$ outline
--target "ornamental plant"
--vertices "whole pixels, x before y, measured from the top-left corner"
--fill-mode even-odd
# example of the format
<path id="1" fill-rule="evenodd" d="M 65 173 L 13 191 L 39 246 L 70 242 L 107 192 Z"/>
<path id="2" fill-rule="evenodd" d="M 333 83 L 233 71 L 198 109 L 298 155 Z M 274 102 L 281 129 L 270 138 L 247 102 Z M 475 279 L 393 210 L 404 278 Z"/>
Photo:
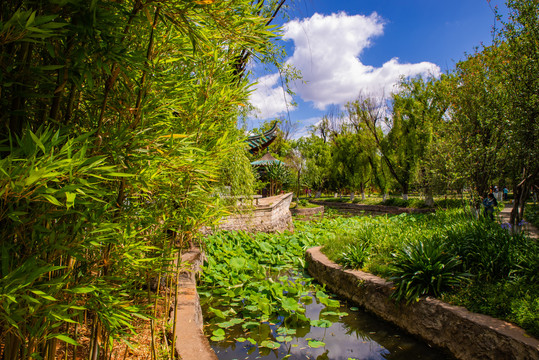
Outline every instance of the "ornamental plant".
<path id="1" fill-rule="evenodd" d="M 393 296 L 397 301 L 404 300 L 407 302 L 418 300 L 420 296 L 432 295 L 439 298 L 443 291 L 460 285 L 470 277 L 470 274 L 461 271 L 462 267 L 462 262 L 459 257 L 451 254 L 446 251 L 443 243 L 439 243 L 433 239 L 424 239 L 416 242 L 406 244 L 394 254 L 394 259 L 390 271 L 391 275 L 390 279 L 395 285 L 395 291 Z"/>

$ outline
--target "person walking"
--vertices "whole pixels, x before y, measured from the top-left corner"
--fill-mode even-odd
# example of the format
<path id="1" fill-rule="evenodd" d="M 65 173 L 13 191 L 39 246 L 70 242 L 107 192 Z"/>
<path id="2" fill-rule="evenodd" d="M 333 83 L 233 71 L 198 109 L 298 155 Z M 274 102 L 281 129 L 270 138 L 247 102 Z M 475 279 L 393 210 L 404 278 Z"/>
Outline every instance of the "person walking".
<path id="1" fill-rule="evenodd" d="M 509 191 L 506 186 L 504 186 L 503 191 L 503 200 L 506 201 L 507 201 Z"/>
<path id="2" fill-rule="evenodd" d="M 484 213 L 485 217 L 489 217 L 493 222 L 494 220 L 494 211 L 496 206 L 497 208 L 498 204 L 498 203 L 496 199 L 492 193 L 490 193 L 483 199 Z"/>

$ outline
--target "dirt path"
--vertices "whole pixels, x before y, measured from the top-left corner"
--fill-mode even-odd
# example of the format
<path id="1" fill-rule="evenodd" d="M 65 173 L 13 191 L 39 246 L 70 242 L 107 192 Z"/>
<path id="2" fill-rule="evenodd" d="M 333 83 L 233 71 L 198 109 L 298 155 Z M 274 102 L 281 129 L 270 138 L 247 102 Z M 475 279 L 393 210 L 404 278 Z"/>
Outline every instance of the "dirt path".
<path id="1" fill-rule="evenodd" d="M 539 239 L 539 229 L 538 229 L 534 226 L 533 225 L 526 222 L 524 226 L 522 226 L 522 230 L 532 238 L 537 239 Z M 513 208 L 507 205 L 506 205 L 504 209 L 499 213 L 498 218 L 499 219 L 501 223 L 509 223 L 510 219 L 510 214 L 512 209 Z"/>

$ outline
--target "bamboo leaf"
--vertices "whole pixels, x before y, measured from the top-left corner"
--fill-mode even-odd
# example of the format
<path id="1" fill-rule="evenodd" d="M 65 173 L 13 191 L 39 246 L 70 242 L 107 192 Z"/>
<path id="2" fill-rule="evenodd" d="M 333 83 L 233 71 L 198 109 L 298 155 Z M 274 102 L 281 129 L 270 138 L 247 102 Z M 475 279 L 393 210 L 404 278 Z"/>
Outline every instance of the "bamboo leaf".
<path id="1" fill-rule="evenodd" d="M 47 300 L 53 301 L 57 301 L 57 299 L 56 299 L 50 295 L 49 295 L 44 292 L 40 290 L 30 289 L 29 291 Z"/>
<path id="2" fill-rule="evenodd" d="M 79 343 L 70 337 L 66 335 L 61 334 L 57 334 L 53 336 L 53 337 L 65 342 L 71 345 L 77 346 L 81 345 Z"/>

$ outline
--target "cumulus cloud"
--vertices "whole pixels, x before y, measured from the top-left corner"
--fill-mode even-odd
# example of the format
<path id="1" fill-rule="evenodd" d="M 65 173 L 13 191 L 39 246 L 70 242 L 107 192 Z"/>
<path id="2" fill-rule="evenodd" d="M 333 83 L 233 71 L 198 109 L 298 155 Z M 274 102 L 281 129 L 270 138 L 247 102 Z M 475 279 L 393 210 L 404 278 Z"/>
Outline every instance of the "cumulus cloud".
<path id="1" fill-rule="evenodd" d="M 305 101 L 312 101 L 315 107 L 322 110 L 329 104 L 343 104 L 355 98 L 360 92 L 373 94 L 390 93 L 401 76 L 414 76 L 420 74 L 439 76 L 440 68 L 434 64 L 427 62 L 412 64 L 400 64 L 398 58 L 391 59 L 378 68 L 363 64 L 360 59 L 361 52 L 371 45 L 372 38 L 382 35 L 384 22 L 375 12 L 371 16 L 351 15 L 342 12 L 328 16 L 316 14 L 309 18 L 291 21 L 285 25 L 283 39 L 288 40 L 293 40 L 295 47 L 293 56 L 287 61 L 300 70 L 303 76 L 303 82 L 296 82 L 296 93 Z"/>
<path id="2" fill-rule="evenodd" d="M 374 13 L 368 16 L 360 15 L 351 15 L 342 12 L 328 15 L 315 14 L 309 18 L 291 21 L 284 25 L 283 40 L 293 40 L 295 50 L 287 62 L 301 71 L 303 79 L 294 83 L 294 92 L 306 102 L 312 102 L 317 109 L 323 110 L 330 104 L 342 105 L 354 99 L 361 93 L 374 96 L 387 95 L 393 91 L 401 76 L 431 75 L 439 77 L 440 69 L 437 65 L 427 62 L 413 63 L 400 63 L 398 58 L 391 58 L 380 67 L 363 64 L 361 60 L 361 53 L 372 44 L 372 39 L 383 34 L 384 21 L 378 14 Z M 278 83 L 279 74 L 272 74 L 259 79 L 250 100 L 253 105 L 259 109 L 258 117 L 264 119 L 283 114 L 292 100 L 290 95 L 286 94 Z"/>
<path id="3" fill-rule="evenodd" d="M 275 117 L 284 113 L 288 110 L 292 110 L 291 108 L 292 98 L 289 94 L 285 92 L 282 86 L 278 85 L 279 81 L 279 74 L 277 73 L 259 78 L 253 88 L 253 91 L 250 96 L 250 101 L 256 108 L 254 116 L 264 119 Z"/>

